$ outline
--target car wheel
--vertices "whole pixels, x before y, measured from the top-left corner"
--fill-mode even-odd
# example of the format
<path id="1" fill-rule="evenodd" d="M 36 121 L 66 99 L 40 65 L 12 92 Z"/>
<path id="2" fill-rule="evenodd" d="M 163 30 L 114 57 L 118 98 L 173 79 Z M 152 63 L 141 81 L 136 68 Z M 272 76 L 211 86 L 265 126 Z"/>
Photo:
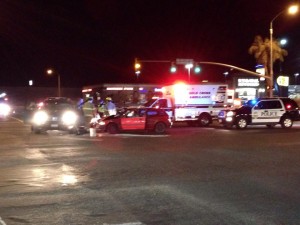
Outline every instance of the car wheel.
<path id="1" fill-rule="evenodd" d="M 293 120 L 289 117 L 284 117 L 281 121 L 281 127 L 284 128 L 291 128 L 293 124 Z"/>
<path id="2" fill-rule="evenodd" d="M 118 133 L 118 128 L 116 124 L 112 123 L 111 123 L 107 125 L 107 132 L 111 134 L 115 134 Z"/>
<path id="3" fill-rule="evenodd" d="M 34 134 L 40 134 L 41 133 L 41 129 L 36 128 L 33 126 L 32 125 L 31 130 Z"/>
<path id="4" fill-rule="evenodd" d="M 236 127 L 239 129 L 245 129 L 246 128 L 248 124 L 246 119 L 242 117 L 242 118 L 237 119 L 236 123 Z"/>
<path id="5" fill-rule="evenodd" d="M 162 122 L 158 122 L 155 126 L 154 131 L 156 132 L 154 133 L 161 134 L 162 134 L 166 132 L 166 125 Z"/>
<path id="6" fill-rule="evenodd" d="M 211 116 L 208 114 L 203 114 L 199 116 L 198 122 L 199 126 L 203 126 L 204 127 L 209 126 L 209 125 L 211 121 Z"/>
<path id="7" fill-rule="evenodd" d="M 81 133 L 80 129 L 78 128 L 74 128 L 69 130 L 69 134 L 73 134 L 80 135 Z"/>

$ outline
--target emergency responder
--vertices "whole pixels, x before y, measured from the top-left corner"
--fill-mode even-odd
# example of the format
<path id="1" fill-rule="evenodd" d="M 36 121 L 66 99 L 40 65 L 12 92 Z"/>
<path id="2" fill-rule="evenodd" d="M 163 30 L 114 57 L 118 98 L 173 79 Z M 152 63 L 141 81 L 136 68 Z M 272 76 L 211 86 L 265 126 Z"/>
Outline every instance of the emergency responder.
<path id="1" fill-rule="evenodd" d="M 101 117 L 102 119 L 105 114 L 106 108 L 105 103 L 101 98 L 98 105 L 98 112 L 100 116 L 100 119 Z"/>
<path id="2" fill-rule="evenodd" d="M 108 112 L 109 115 L 116 115 L 117 111 L 116 113 L 116 107 L 114 103 L 113 104 L 112 99 L 111 97 L 107 97 L 106 99 L 107 103 L 106 104 L 106 108 Z"/>
<path id="3" fill-rule="evenodd" d="M 94 108 L 95 108 L 93 103 L 92 102 L 93 99 L 91 98 L 87 98 L 84 102 L 82 109 L 84 113 L 84 116 L 87 117 L 93 117 L 94 115 L 93 116 L 94 112 Z"/>

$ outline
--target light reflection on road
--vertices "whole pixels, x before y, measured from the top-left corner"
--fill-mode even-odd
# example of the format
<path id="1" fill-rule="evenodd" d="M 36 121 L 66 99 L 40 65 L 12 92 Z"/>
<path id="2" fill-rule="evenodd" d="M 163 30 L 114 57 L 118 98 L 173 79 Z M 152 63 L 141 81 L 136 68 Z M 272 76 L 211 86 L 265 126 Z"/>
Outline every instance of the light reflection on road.
<path id="1" fill-rule="evenodd" d="M 59 181 L 63 186 L 74 185 L 78 182 L 77 176 L 76 175 L 72 173 L 73 168 L 70 166 L 68 166 L 64 164 L 62 167 L 62 172 L 64 173 L 60 176 Z"/>
<path id="2" fill-rule="evenodd" d="M 33 187 L 50 187 L 59 185 L 60 186 L 67 186 L 78 185 L 78 182 L 81 182 L 86 179 L 86 177 L 78 175 L 79 173 L 74 167 L 61 163 L 51 163 L 47 157 L 47 153 L 43 153 L 48 149 L 37 147 L 35 148 L 27 148 L 25 152 L 24 157 L 28 160 L 37 162 L 32 166 L 28 165 L 27 168 L 25 164 L 19 169 L 12 171 L 12 177 L 14 177 L 14 183 L 17 183 Z M 65 156 L 71 153 L 65 149 L 59 148 L 59 151 L 64 152 Z"/>
<path id="3" fill-rule="evenodd" d="M 58 168 L 56 167 L 58 166 L 47 166 L 44 168 L 33 168 L 32 171 L 32 176 L 26 177 L 30 179 L 27 179 L 28 185 L 33 186 L 55 186 L 58 184 L 62 186 L 76 185 L 78 182 L 78 176 L 74 173 L 74 169 L 70 166 L 64 164 Z"/>

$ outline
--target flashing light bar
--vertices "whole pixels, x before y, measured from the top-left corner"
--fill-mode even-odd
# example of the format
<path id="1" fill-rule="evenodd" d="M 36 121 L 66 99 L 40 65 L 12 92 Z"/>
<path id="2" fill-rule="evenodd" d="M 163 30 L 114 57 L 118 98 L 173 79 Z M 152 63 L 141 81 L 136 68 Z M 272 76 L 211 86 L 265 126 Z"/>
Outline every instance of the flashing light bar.
<path id="1" fill-rule="evenodd" d="M 91 92 L 93 90 L 91 89 L 84 89 L 83 88 L 82 93 Z"/>

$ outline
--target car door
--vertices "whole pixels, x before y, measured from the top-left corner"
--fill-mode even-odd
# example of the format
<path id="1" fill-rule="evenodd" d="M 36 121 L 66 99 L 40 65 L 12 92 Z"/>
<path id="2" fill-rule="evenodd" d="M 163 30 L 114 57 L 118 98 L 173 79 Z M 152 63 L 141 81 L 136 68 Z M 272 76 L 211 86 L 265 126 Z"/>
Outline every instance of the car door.
<path id="1" fill-rule="evenodd" d="M 284 107 L 281 102 L 282 101 L 278 100 L 274 99 L 275 100 L 262 100 L 255 105 L 252 109 L 252 123 L 275 123 L 279 122 L 281 117 L 284 113 L 285 112 Z"/>
<path id="2" fill-rule="evenodd" d="M 124 130 L 141 130 L 145 129 L 146 116 L 137 109 L 133 109 L 135 110 L 130 110 L 126 113 L 125 113 L 124 117 L 121 118 L 121 128 Z"/>

